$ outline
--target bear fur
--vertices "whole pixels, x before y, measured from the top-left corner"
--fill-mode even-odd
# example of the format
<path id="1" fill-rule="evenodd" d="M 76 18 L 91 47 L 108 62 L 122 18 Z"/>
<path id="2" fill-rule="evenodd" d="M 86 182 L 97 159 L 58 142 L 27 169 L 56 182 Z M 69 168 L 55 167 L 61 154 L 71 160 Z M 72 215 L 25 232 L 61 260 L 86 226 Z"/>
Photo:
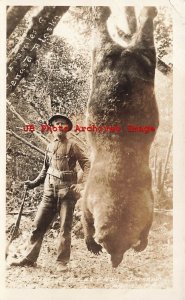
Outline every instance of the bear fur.
<path id="1" fill-rule="evenodd" d="M 133 33 L 131 37 L 126 37 L 129 42 L 128 46 L 124 48 L 115 42 L 111 37 L 107 28 L 107 21 L 111 13 L 109 7 L 95 7 L 95 46 L 93 50 L 92 73 L 91 93 L 87 107 L 87 125 L 106 126 L 120 126 L 122 130 L 118 133 L 108 132 L 88 132 L 88 139 L 91 150 L 91 167 L 86 186 L 83 202 L 83 224 L 86 244 L 88 249 L 98 255 L 103 246 L 110 255 L 113 268 L 117 267 L 123 259 L 123 255 L 129 248 L 134 247 L 136 251 L 143 251 L 147 245 L 149 231 L 152 223 L 153 211 L 152 178 L 149 166 L 149 156 L 151 144 L 154 138 L 159 123 L 157 107 L 154 90 L 154 84 L 156 57 L 153 35 L 153 19 L 156 14 L 156 9 L 152 7 L 146 7 L 141 11 L 139 28 Z M 146 134 L 139 132 L 128 132 L 127 125 L 134 125 L 141 126 L 153 126 L 156 130 Z"/>

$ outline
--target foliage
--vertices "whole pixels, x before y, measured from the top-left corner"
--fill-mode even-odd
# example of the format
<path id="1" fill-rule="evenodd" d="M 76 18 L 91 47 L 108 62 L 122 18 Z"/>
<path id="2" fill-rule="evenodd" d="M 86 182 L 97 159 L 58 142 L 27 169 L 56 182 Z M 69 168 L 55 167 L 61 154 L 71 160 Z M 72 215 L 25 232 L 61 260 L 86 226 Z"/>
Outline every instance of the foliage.
<path id="1" fill-rule="evenodd" d="M 27 86 L 29 95 L 32 95 L 31 103 L 37 103 L 38 107 L 42 110 L 43 102 L 47 98 L 49 103 L 45 103 L 45 109 L 51 113 L 58 112 L 62 113 L 70 117 L 76 114 L 76 112 L 81 113 L 85 112 L 86 103 L 88 96 L 89 81 L 87 81 L 89 69 L 89 64 L 80 53 L 73 53 L 73 49 L 71 45 L 64 43 L 61 39 L 54 36 L 51 38 L 50 43 L 51 47 L 47 48 L 43 47 L 38 56 L 38 62 L 33 70 L 36 80 L 34 80 L 34 77 L 30 78 L 29 85 Z"/>
<path id="2" fill-rule="evenodd" d="M 171 54 L 172 50 L 172 42 L 173 38 L 172 33 L 173 33 L 172 22 L 172 17 L 169 8 L 165 7 L 159 7 L 158 10 L 158 14 L 154 24 L 155 30 L 155 39 L 157 47 L 157 54 L 159 58 L 163 58 L 165 55 L 170 54 Z"/>

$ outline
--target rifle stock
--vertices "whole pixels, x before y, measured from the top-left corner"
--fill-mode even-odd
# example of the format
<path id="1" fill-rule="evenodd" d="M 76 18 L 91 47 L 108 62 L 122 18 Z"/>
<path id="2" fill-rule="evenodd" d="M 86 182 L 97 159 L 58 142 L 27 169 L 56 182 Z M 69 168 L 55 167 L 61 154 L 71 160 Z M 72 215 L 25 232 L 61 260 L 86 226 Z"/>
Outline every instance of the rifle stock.
<path id="1" fill-rule="evenodd" d="M 15 239 L 18 232 L 18 231 L 20 224 L 22 213 L 25 201 L 27 194 L 27 188 L 25 188 L 24 194 L 20 209 L 18 215 L 17 219 L 14 226 L 13 226 L 11 231 L 10 234 L 10 238 L 6 246 L 5 257 L 6 258 L 7 258 L 9 250 L 9 247 L 13 240 Z"/>

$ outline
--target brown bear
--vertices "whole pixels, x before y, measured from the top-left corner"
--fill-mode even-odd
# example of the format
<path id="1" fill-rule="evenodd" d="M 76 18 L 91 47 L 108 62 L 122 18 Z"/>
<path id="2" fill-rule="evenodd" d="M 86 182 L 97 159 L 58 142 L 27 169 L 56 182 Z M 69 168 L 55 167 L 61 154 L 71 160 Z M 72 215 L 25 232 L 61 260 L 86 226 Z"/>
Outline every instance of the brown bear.
<path id="1" fill-rule="evenodd" d="M 107 28 L 107 21 L 111 13 L 110 7 L 96 7 L 94 20 L 95 26 L 95 45 L 93 50 L 91 94 L 87 106 L 87 126 L 93 125 L 100 126 L 117 126 L 121 127 L 120 133 L 107 131 L 101 132 L 88 132 L 88 139 L 91 150 L 91 167 L 83 199 L 83 224 L 87 249 L 98 255 L 103 246 L 111 256 L 112 267 L 117 267 L 123 259 L 123 254 L 131 247 L 140 252 L 146 248 L 148 241 L 148 234 L 152 223 L 153 209 L 152 180 L 149 165 L 149 156 L 151 144 L 155 135 L 156 129 L 146 134 L 142 132 L 127 132 L 128 125 L 141 126 L 151 126 L 157 129 L 159 121 L 154 89 L 154 82 L 156 62 L 156 55 L 153 34 L 153 20 L 157 13 L 156 7 L 144 7 L 140 13 L 138 29 L 133 7 L 124 7 L 127 17 L 131 34 L 122 34 L 126 48 L 120 45 L 111 37 Z"/>

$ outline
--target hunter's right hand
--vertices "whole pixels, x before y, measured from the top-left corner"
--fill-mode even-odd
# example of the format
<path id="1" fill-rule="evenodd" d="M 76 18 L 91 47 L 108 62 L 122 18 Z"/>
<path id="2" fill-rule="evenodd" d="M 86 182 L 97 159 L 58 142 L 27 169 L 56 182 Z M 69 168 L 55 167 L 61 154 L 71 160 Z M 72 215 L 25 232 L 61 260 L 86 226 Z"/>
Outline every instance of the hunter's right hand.
<path id="1" fill-rule="evenodd" d="M 24 182 L 24 188 L 27 189 L 33 189 L 35 187 L 35 183 L 34 185 L 33 181 L 28 180 Z"/>

